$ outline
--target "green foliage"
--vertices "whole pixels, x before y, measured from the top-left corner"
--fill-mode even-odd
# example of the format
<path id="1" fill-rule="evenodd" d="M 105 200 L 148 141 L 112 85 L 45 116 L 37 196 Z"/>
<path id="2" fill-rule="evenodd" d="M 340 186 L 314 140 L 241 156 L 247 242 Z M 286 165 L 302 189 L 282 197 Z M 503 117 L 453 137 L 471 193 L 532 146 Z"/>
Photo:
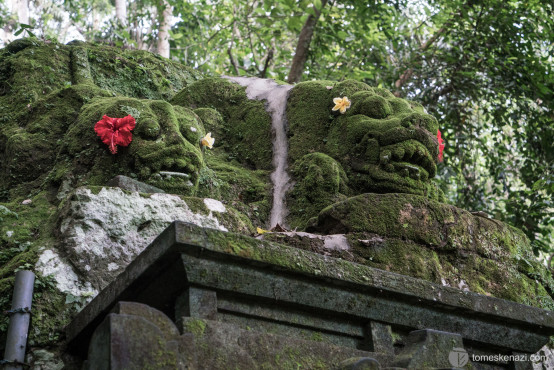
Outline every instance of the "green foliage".
<path id="1" fill-rule="evenodd" d="M 462 208 L 484 211 L 523 230 L 532 241 L 536 252 L 551 250 L 554 223 L 552 197 L 554 193 L 554 125 L 552 111 L 554 107 L 552 65 L 554 23 L 550 15 L 553 5 L 536 1 L 529 2 L 493 0 L 475 3 L 435 1 L 428 4 L 442 10 L 430 18 L 435 26 L 420 36 L 416 28 L 412 34 L 405 34 L 402 41 L 408 56 L 401 69 L 414 68 L 413 77 L 403 88 L 403 93 L 419 101 L 434 115 L 441 118 L 441 128 L 446 139 L 445 163 L 440 167 L 440 181 L 451 202 Z M 434 44 L 425 50 L 410 45 L 418 45 L 417 40 L 431 40 L 434 35 L 439 35 Z"/>

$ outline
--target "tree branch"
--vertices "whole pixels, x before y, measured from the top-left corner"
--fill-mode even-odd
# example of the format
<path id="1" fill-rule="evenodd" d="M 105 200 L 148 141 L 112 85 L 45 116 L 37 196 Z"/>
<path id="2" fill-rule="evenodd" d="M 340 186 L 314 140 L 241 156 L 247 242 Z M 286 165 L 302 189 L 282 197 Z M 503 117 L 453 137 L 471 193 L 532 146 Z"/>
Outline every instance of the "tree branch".
<path id="1" fill-rule="evenodd" d="M 235 17 L 233 23 L 233 28 L 231 34 L 231 39 L 229 43 L 229 46 L 227 50 L 228 55 L 230 59 L 230 62 L 234 69 L 236 75 L 238 76 L 239 74 L 238 64 L 236 60 L 233 55 L 232 50 L 234 43 L 235 35 L 237 30 L 236 19 Z M 236 14 L 236 8 L 234 8 L 233 13 L 234 17 Z"/>
<path id="2" fill-rule="evenodd" d="M 305 23 L 299 35 L 298 41 L 295 53 L 289 73 L 287 81 L 290 83 L 295 83 L 301 80 L 302 73 L 303 73 L 309 50 L 310 43 L 313 36 L 315 26 L 321 14 L 322 9 L 326 4 L 328 0 L 321 0 L 321 9 L 314 8 L 314 14 L 310 14 L 307 18 Z"/>
<path id="3" fill-rule="evenodd" d="M 272 46 L 269 50 L 265 58 L 264 66 L 262 71 L 260 73 L 260 77 L 262 78 L 266 78 L 267 71 L 271 62 L 273 58 L 275 48 Z"/>
<path id="4" fill-rule="evenodd" d="M 414 71 L 414 67 L 410 67 L 403 72 L 395 83 L 396 90 L 394 93 L 395 96 L 401 96 L 401 88 L 410 80 L 412 76 Z M 442 33 L 444 33 L 451 23 L 452 19 L 445 23 L 435 34 L 422 45 L 421 45 L 419 49 L 419 54 L 425 51 L 440 37 Z M 420 56 L 418 55 L 417 59 L 414 62 L 415 66 L 421 64 Z"/>

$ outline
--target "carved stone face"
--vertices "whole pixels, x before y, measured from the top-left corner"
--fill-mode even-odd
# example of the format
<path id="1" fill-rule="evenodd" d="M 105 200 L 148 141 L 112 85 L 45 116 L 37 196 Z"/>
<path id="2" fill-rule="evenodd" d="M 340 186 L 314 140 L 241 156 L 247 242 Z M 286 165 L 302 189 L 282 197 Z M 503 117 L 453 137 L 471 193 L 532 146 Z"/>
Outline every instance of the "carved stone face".
<path id="1" fill-rule="evenodd" d="M 306 152 L 318 151 L 327 154 L 339 162 L 347 173 L 349 187 L 356 193 L 383 192 L 394 192 L 430 195 L 430 179 L 435 176 L 438 147 L 436 136 L 438 124 L 435 118 L 425 113 L 421 105 L 398 98 L 385 89 L 372 88 L 367 85 L 356 81 L 347 80 L 329 87 L 322 83 L 311 83 L 304 87 L 300 84 L 294 89 L 308 89 L 311 95 L 318 95 L 318 100 L 308 101 L 301 92 L 291 93 L 289 104 L 289 124 L 293 137 L 291 145 L 295 145 L 295 137 L 302 137 L 303 142 L 316 142 Z M 344 113 L 332 112 L 333 98 L 348 96 L 352 106 Z M 310 110 L 314 111 L 311 116 L 297 114 L 296 109 Z M 294 99 L 304 99 L 304 103 L 295 102 Z M 316 144 L 322 140 L 316 136 L 324 137 L 322 144 Z M 328 113 L 316 113 L 321 110 Z"/>
<path id="2" fill-rule="evenodd" d="M 143 100 L 128 98 L 96 98 L 83 107 L 76 123 L 70 128 L 65 137 L 62 153 L 67 153 L 72 160 L 68 167 L 68 172 L 91 178 L 93 183 L 103 184 L 100 178 L 105 180 L 119 174 L 136 177 L 140 180 L 168 191 L 184 194 L 192 194 L 197 184 L 199 171 L 203 163 L 200 140 L 205 131 L 200 120 L 191 110 L 181 107 L 176 107 L 164 101 L 158 100 Z M 117 154 L 111 154 L 107 145 L 102 143 L 93 130 L 95 124 L 104 114 L 113 117 L 123 117 L 131 113 L 136 119 L 136 128 L 132 131 L 133 139 L 128 147 L 118 147 Z M 84 167 L 89 170 L 85 175 L 78 167 Z"/>
<path id="3" fill-rule="evenodd" d="M 167 190 L 179 188 L 178 182 L 195 184 L 202 158 L 197 138 L 203 132 L 201 123 L 191 111 L 165 106 L 160 100 L 170 98 L 183 87 L 200 77 L 197 72 L 175 63 L 138 51 L 117 49 L 101 45 L 78 43 L 63 45 L 22 38 L 0 51 L 0 156 L 0 201 L 17 196 L 26 196 L 46 187 L 53 192 L 56 185 L 74 186 L 79 184 L 102 185 L 112 176 L 119 174 L 132 175 L 141 180 L 166 185 Z M 94 124 L 104 116 L 123 117 L 130 113 L 125 107 L 135 104 L 140 113 L 144 107 L 144 117 L 139 118 L 133 134 L 133 141 L 129 147 L 120 147 L 117 155 L 111 155 L 94 132 Z M 161 171 L 188 173 L 189 179 L 182 176 L 153 176 Z M 126 100 L 120 96 L 134 97 L 147 100 Z M 150 125 L 151 132 L 142 129 Z M 189 127 L 197 128 L 195 133 Z"/>

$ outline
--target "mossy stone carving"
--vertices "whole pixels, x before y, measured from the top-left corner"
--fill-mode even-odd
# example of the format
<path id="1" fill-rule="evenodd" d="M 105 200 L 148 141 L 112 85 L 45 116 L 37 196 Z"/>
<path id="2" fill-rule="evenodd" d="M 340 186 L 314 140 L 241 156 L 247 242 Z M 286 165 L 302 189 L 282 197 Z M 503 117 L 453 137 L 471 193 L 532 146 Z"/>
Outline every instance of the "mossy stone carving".
<path id="1" fill-rule="evenodd" d="M 266 228 L 271 208 L 272 134 L 271 119 L 262 101 L 249 100 L 244 87 L 219 77 L 205 78 L 190 68 L 144 51 L 121 50 L 110 46 L 76 42 L 65 45 L 23 38 L 0 50 L 0 261 L 0 309 L 8 309 L 12 285 L 15 268 L 32 268 L 46 248 L 56 249 L 61 239 L 59 214 L 76 188 L 84 185 L 99 190 L 115 175 L 126 175 L 183 197 L 194 212 L 202 212 L 203 197 L 217 199 L 234 211 L 217 216 L 240 232 L 253 233 L 256 226 Z M 364 264 L 429 280 L 542 307 L 553 307 L 554 284 L 547 270 L 533 258 L 525 235 L 497 221 L 486 219 L 442 203 L 445 197 L 431 181 L 436 172 L 438 122 L 418 104 L 394 97 L 389 91 L 351 80 L 301 82 L 292 88 L 287 99 L 288 167 L 295 186 L 287 193 L 288 227 L 324 234 L 342 233 L 351 250 L 322 250 L 323 239 L 302 240 L 282 234 L 265 233 L 264 237 Z M 42 297 L 33 303 L 35 311 L 49 319 L 38 320 L 30 338 L 34 346 L 57 342 L 52 325 L 62 324 L 84 298 L 65 297 L 48 278 L 40 277 Z M 136 120 L 132 143 L 113 154 L 94 132 L 94 125 L 105 115 L 122 118 L 130 113 Z M 347 96 L 353 104 L 344 114 L 333 112 L 333 98 Z M 200 139 L 210 131 L 216 142 L 211 150 L 201 147 Z M 245 241 L 231 247 L 244 249 Z M 0 330 L 7 323 L 0 320 Z"/>

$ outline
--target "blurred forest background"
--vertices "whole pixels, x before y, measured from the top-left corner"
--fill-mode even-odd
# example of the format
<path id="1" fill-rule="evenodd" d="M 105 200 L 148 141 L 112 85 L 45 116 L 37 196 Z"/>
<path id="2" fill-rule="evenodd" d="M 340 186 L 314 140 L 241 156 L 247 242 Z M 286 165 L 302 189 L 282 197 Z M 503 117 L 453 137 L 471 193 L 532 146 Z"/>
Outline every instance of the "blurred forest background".
<path id="1" fill-rule="evenodd" d="M 75 39 L 109 43 L 119 47 L 149 50 L 210 74 L 245 75 L 265 77 L 294 82 L 316 79 L 340 80 L 351 78 L 391 90 L 395 95 L 417 101 L 438 118 L 446 146 L 444 160 L 439 166 L 438 182 L 445 192 L 450 203 L 471 211 L 482 211 L 523 230 L 532 241 L 535 252 L 547 259 L 554 251 L 554 80 L 553 72 L 554 36 L 553 2 L 536 0 L 345 0 L 140 0 L 136 1 L 114 0 L 0 0 L 0 47 L 15 38 L 31 36 L 64 43 Z"/>

